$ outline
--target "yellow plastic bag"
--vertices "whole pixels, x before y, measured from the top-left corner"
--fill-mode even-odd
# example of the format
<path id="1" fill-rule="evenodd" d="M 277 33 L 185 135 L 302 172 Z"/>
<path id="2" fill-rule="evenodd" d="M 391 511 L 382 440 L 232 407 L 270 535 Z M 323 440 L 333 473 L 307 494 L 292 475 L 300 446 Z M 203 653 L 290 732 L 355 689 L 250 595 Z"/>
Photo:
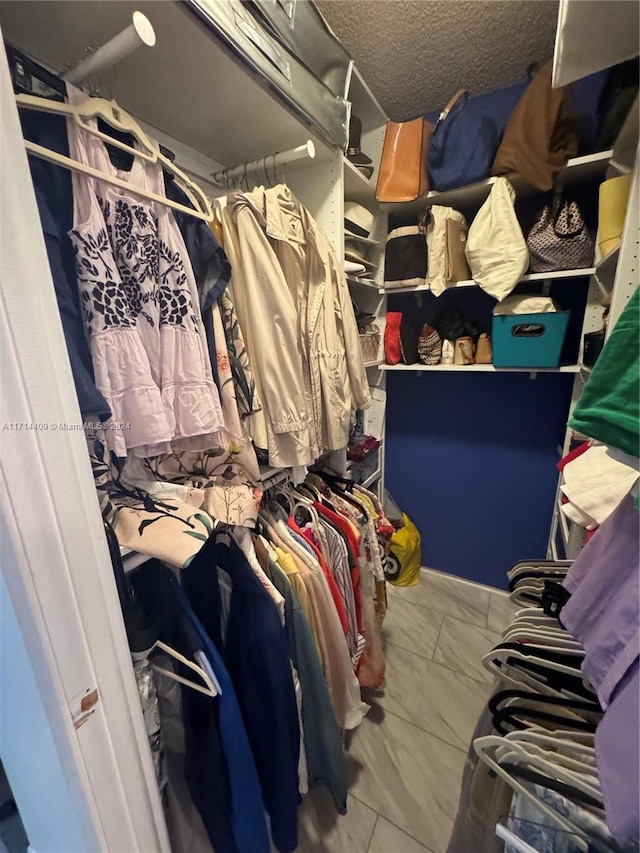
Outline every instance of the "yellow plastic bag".
<path id="1" fill-rule="evenodd" d="M 390 546 L 390 552 L 385 564 L 385 580 L 397 586 L 411 586 L 420 584 L 421 552 L 421 537 L 417 528 L 405 513 L 402 513 L 403 526 L 392 535 Z"/>

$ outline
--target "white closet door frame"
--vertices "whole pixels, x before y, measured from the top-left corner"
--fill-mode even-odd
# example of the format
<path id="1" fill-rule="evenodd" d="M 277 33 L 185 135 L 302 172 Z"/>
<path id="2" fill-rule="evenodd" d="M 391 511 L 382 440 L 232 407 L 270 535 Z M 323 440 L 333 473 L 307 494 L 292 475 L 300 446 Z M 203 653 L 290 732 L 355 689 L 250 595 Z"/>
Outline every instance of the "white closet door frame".
<path id="1" fill-rule="evenodd" d="M 23 750 L 32 755 L 44 738 L 56 750 L 59 768 L 42 767 L 43 773 L 52 773 L 50 785 L 66 785 L 72 796 L 76 814 L 59 815 L 59 831 L 67 820 L 85 840 L 83 851 L 164 853 L 170 849 L 145 731 L 83 432 L 54 429 L 52 424 L 81 422 L 5 54 L 2 48 L 0 58 L 0 344 L 0 495 L 2 572 L 49 726 L 27 731 Z M 46 823 L 47 805 L 28 796 L 17 801 L 33 851 L 70 850 Z M 6 770 L 16 792 L 29 790 L 26 763 L 20 763 L 18 749 L 9 752 Z M 26 695 L 2 690 L 2 714 L 27 716 Z M 38 428 L 2 426 L 9 424 L 43 424 Z"/>

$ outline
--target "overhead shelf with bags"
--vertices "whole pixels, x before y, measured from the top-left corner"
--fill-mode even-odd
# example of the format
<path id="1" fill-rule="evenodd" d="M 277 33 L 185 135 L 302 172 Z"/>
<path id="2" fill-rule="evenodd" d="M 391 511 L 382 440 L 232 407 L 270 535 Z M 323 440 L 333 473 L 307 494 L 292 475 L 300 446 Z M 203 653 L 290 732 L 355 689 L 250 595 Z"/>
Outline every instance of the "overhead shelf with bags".
<path id="1" fill-rule="evenodd" d="M 389 215 L 397 215 L 404 217 L 418 217 L 425 208 L 433 204 L 440 204 L 465 209 L 478 207 L 488 196 L 498 177 L 491 177 L 482 181 L 443 192 L 434 191 L 408 202 L 380 203 Z M 604 176 L 613 155 L 613 149 L 607 150 L 570 159 L 557 178 L 557 184 L 566 187 L 594 180 Z M 529 184 L 517 174 L 507 175 L 519 198 L 536 194 L 540 191 Z"/>

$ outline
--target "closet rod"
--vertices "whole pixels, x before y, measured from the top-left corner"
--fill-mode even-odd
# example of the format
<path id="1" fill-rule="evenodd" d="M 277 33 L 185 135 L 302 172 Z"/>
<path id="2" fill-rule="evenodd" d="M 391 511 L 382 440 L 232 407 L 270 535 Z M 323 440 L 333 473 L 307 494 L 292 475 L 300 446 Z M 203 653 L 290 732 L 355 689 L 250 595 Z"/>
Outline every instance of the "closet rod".
<path id="1" fill-rule="evenodd" d="M 141 12 L 135 11 L 132 16 L 132 23 L 89 56 L 61 76 L 68 83 L 79 86 L 89 79 L 97 76 L 106 69 L 114 66 L 121 60 L 132 53 L 143 44 L 150 47 L 155 46 L 156 38 L 154 29 L 148 18 Z"/>
<path id="2" fill-rule="evenodd" d="M 314 142 L 309 139 L 304 144 L 297 147 L 260 158 L 234 167 L 220 170 L 212 174 L 215 183 L 225 187 L 233 179 L 248 177 L 256 173 L 262 178 L 271 176 L 277 179 L 276 172 L 278 168 L 285 169 L 300 161 L 315 159 L 316 153 Z"/>

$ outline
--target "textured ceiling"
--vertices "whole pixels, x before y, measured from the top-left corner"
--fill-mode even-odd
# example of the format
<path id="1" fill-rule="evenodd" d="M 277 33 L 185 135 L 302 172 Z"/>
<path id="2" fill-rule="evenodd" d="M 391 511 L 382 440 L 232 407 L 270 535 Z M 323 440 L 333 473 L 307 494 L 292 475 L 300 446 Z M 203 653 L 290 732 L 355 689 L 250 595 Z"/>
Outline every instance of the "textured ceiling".
<path id="1" fill-rule="evenodd" d="M 318 6 L 332 28 L 347 49 L 386 113 L 394 120 L 402 120 L 442 107 L 459 87 L 477 94 L 524 79 L 527 66 L 534 61 L 544 61 L 552 57 L 558 9 L 558 0 L 316 0 Z"/>

